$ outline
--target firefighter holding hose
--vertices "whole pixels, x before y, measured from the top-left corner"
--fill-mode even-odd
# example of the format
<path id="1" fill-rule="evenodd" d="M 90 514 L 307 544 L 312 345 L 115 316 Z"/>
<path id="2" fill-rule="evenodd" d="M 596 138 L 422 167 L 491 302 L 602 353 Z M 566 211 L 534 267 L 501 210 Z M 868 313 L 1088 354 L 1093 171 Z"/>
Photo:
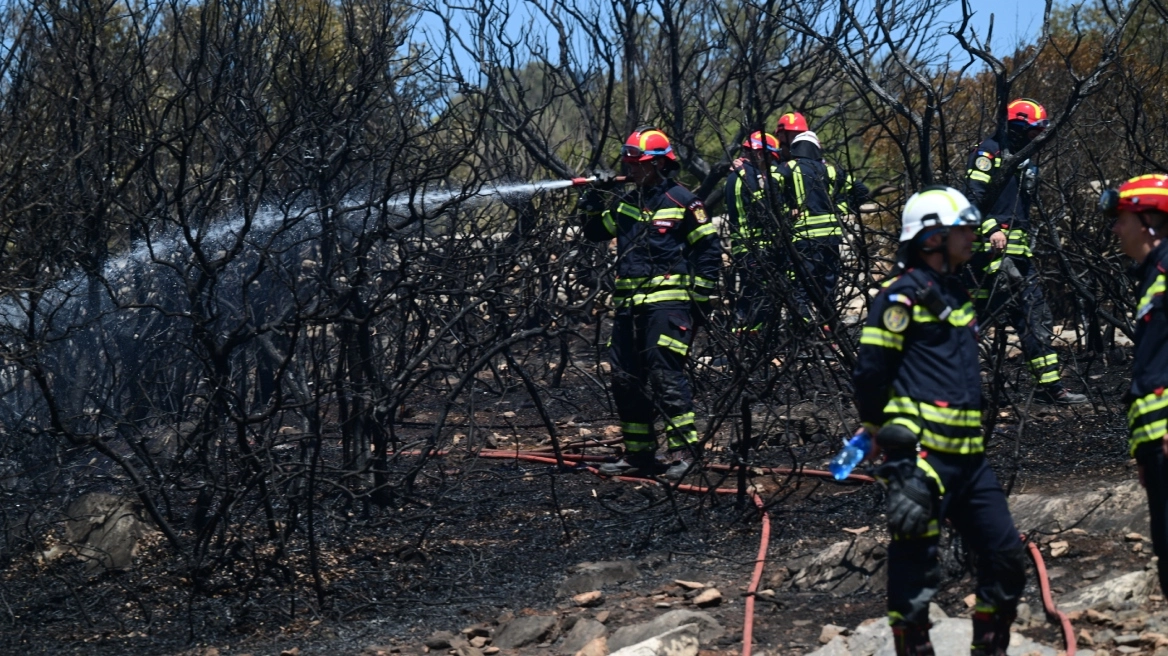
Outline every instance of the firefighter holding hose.
<path id="1" fill-rule="evenodd" d="M 930 186 L 910 197 L 904 209 L 900 239 L 906 258 L 907 270 L 885 283 L 873 302 L 862 333 L 854 379 L 859 416 L 866 429 L 875 436 L 874 455 L 882 451 L 886 460 L 876 468 L 876 476 L 887 488 L 887 519 L 892 541 L 888 551 L 888 610 L 898 656 L 933 655 L 927 606 L 942 581 L 938 550 L 941 523 L 948 519 L 976 557 L 977 580 L 972 647 L 973 656 L 1005 655 L 1018 601 L 1025 584 L 1024 551 L 1002 489 L 985 457 L 981 421 L 981 387 L 976 313 L 962 280 L 955 274 L 970 259 L 980 214 L 958 190 L 942 186 Z"/>
<path id="2" fill-rule="evenodd" d="M 609 355 L 613 369 L 612 385 L 626 451 L 622 460 L 599 467 L 605 475 L 662 475 L 669 480 L 680 480 L 701 458 L 701 447 L 694 421 L 692 389 L 683 369 L 697 327 L 707 315 L 721 265 L 721 242 L 701 200 L 671 177 L 680 168 L 669 138 L 659 129 L 645 125 L 633 131 L 622 148 L 621 159 L 627 174 L 623 179 L 601 177 L 579 200 L 578 209 L 584 218 L 583 235 L 591 241 L 617 240 L 615 315 Z M 659 415 L 663 420 L 670 458 L 664 463 L 656 458 L 655 421 Z M 631 182 L 636 188 L 607 203 L 601 188 L 614 185 L 617 180 Z"/>
<path id="3" fill-rule="evenodd" d="M 1168 175 L 1152 174 L 1132 178 L 1114 190 L 1105 190 L 1099 202 L 1104 214 L 1115 218 L 1112 230 L 1118 237 L 1122 251 L 1136 262 L 1134 276 L 1139 282 L 1136 298 L 1133 371 L 1131 385 L 1125 398 L 1128 404 L 1129 446 L 1138 466 L 1139 478 L 1146 491 L 1150 510 L 1150 527 L 1154 553 L 1159 559 L 1160 588 L 1168 594 L 1168 446 L 1168 397 L 1164 394 L 1168 385 L 1168 306 L 1164 295 L 1168 284 L 1168 243 L 1163 238 L 1168 231 Z"/>

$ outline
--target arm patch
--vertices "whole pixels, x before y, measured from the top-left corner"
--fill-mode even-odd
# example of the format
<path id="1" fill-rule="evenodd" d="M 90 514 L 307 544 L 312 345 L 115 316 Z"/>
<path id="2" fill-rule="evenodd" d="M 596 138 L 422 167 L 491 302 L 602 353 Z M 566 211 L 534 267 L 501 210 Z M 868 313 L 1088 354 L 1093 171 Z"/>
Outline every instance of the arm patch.
<path id="1" fill-rule="evenodd" d="M 700 199 L 698 199 L 689 204 L 688 208 L 692 213 L 699 224 L 706 224 L 709 220 L 704 208 L 704 205 Z"/>
<path id="2" fill-rule="evenodd" d="M 892 302 L 884 311 L 881 318 L 884 328 L 890 332 L 898 334 L 903 332 L 908 328 L 911 318 L 911 312 L 906 305 L 900 303 Z"/>

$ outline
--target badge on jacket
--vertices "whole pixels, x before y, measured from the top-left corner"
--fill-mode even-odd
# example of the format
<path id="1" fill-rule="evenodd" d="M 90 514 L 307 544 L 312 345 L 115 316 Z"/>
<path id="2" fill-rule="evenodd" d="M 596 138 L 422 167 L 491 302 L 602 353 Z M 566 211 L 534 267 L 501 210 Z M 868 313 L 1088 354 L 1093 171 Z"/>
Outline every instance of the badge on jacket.
<path id="1" fill-rule="evenodd" d="M 888 331 L 895 333 L 900 333 L 906 330 L 910 321 L 910 316 L 907 306 L 900 304 L 892 304 L 885 309 L 882 315 L 882 320 L 885 327 Z"/>
<path id="2" fill-rule="evenodd" d="M 696 200 L 687 207 L 693 214 L 696 221 L 700 224 L 704 224 L 709 220 L 705 211 L 704 206 L 701 200 Z"/>
<path id="3" fill-rule="evenodd" d="M 987 172 L 991 170 L 993 166 L 992 161 L 987 157 L 983 155 L 976 158 L 974 165 L 978 170 L 983 172 Z"/>

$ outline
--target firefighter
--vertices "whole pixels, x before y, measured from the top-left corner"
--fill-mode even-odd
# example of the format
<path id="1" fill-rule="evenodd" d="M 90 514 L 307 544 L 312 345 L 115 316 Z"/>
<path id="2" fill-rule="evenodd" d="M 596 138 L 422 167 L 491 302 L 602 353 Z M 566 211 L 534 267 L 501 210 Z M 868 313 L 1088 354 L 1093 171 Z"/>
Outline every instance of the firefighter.
<path id="1" fill-rule="evenodd" d="M 1004 319 L 1017 333 L 1030 370 L 1038 386 L 1035 398 L 1037 402 L 1069 405 L 1087 403 L 1087 396 L 1067 391 L 1060 380 L 1058 356 L 1052 347 L 1051 316 L 1040 285 L 1031 247 L 1032 236 L 1030 210 L 1037 193 L 1038 169 L 1030 160 L 1023 161 L 1015 171 L 1010 171 L 999 196 L 991 205 L 986 197 L 987 189 L 1007 150 L 1017 151 L 1031 142 L 1047 127 L 1049 121 L 1047 111 L 1036 101 L 1022 98 L 1011 101 L 1007 107 L 1008 128 L 1006 136 L 997 135 L 980 143 L 968 157 L 966 191 L 971 201 L 980 208 L 985 217 L 979 231 L 984 240 L 975 247 L 975 257 L 971 263 L 969 284 L 973 292 L 980 316 L 985 324 L 1000 313 L 1004 313 Z"/>
<path id="2" fill-rule="evenodd" d="M 1164 393 L 1168 385 L 1168 306 L 1164 295 L 1168 283 L 1168 242 L 1162 238 L 1168 233 L 1168 175 L 1154 174 L 1132 178 L 1115 190 L 1105 191 L 1100 202 L 1103 213 L 1116 218 L 1111 230 L 1118 236 L 1122 251 L 1136 262 L 1135 277 L 1139 282 L 1136 298 L 1134 361 L 1131 384 L 1127 395 L 1131 453 L 1137 461 L 1140 482 L 1146 489 L 1150 511 L 1150 526 L 1154 552 L 1158 559 L 1161 590 L 1168 594 L 1168 424 L 1168 397 Z"/>
<path id="3" fill-rule="evenodd" d="M 818 307 L 822 316 L 830 316 L 840 272 L 840 250 L 843 232 L 840 217 L 855 210 L 869 193 L 863 183 L 855 183 L 849 175 L 824 161 L 820 143 L 815 133 L 806 129 L 806 124 L 801 115 L 795 114 L 796 119 L 786 120 L 792 114 L 782 116 L 779 124 L 785 135 L 782 142 L 789 143 L 790 159 L 777 166 L 776 176 L 781 182 L 783 203 L 790 220 L 795 259 L 789 270 L 796 283 L 794 287 L 795 301 L 801 315 L 806 321 L 812 318 L 811 308 Z M 788 134 L 799 128 L 804 130 L 792 137 Z"/>
<path id="4" fill-rule="evenodd" d="M 692 390 L 682 367 L 693 342 L 696 327 L 707 315 L 721 264 L 721 242 L 701 200 L 671 177 L 680 168 L 668 137 L 658 129 L 646 126 L 633 131 L 620 152 L 627 179 L 637 187 L 607 204 L 596 188 L 584 193 L 578 204 L 584 219 L 583 235 L 591 241 L 617 240 L 616 284 L 614 298 L 616 309 L 609 355 L 613 369 L 612 384 L 626 450 L 625 457 L 615 463 L 606 463 L 599 470 L 606 475 L 662 475 L 673 481 L 685 475 L 702 456 L 694 422 Z M 658 461 L 654 422 L 658 414 L 663 419 L 670 457 L 667 463 Z"/>
<path id="5" fill-rule="evenodd" d="M 875 437 L 873 457 L 882 451 L 886 459 L 875 471 L 887 490 L 887 519 L 892 542 L 888 551 L 888 610 L 898 655 L 932 655 L 927 608 L 941 581 L 938 547 L 941 522 L 949 520 L 974 555 L 977 568 L 976 604 L 973 619 L 972 655 L 1005 655 L 1018 600 L 1025 584 L 1024 551 L 1003 491 L 985 457 L 981 423 L 981 388 L 976 313 L 957 270 L 970 259 L 980 214 L 957 189 L 933 185 L 910 197 L 904 209 L 900 239 L 907 269 L 885 283 L 873 302 L 863 329 L 853 380 L 860 420 Z"/>
<path id="6" fill-rule="evenodd" d="M 725 195 L 732 240 L 731 252 L 740 280 L 739 294 L 735 302 L 735 312 L 741 326 L 748 332 L 758 332 L 770 318 L 771 308 L 765 293 L 766 280 L 773 271 L 771 264 L 775 257 L 771 242 L 774 220 L 767 206 L 767 179 L 771 179 L 774 193 L 778 193 L 777 180 L 774 176 L 780 152 L 780 145 L 776 136 L 759 131 L 751 134 L 742 144 L 744 157 L 736 160 L 725 183 Z"/>

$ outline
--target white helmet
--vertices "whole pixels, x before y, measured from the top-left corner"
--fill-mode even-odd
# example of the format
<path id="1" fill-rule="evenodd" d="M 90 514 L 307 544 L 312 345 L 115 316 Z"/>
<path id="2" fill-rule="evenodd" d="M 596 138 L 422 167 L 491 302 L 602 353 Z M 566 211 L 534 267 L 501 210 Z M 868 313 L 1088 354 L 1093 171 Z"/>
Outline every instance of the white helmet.
<path id="1" fill-rule="evenodd" d="M 931 185 L 914 194 L 908 200 L 903 211 L 902 226 L 899 242 L 903 243 L 911 241 L 920 231 L 931 227 L 978 226 L 981 221 L 981 214 L 962 193 L 950 187 L 942 185 Z"/>

